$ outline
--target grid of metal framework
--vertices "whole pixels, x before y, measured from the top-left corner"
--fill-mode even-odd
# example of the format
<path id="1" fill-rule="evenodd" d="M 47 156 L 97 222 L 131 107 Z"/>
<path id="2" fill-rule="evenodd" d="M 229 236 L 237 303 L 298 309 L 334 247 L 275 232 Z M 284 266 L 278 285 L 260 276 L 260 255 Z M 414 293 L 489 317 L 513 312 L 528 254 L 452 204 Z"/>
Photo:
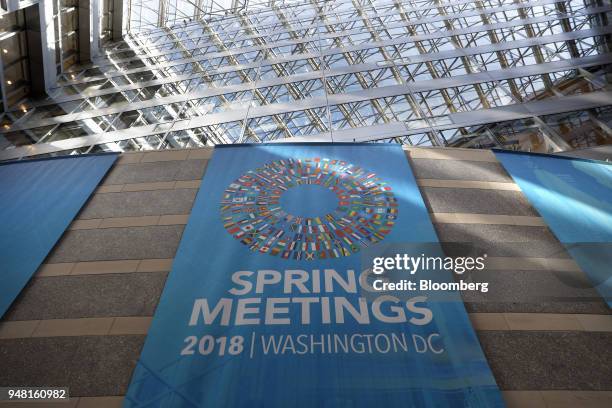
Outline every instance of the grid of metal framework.
<path id="1" fill-rule="evenodd" d="M 65 70 L 48 100 L 18 104 L 1 116 L 0 139 L 9 150 L 0 151 L 0 159 L 33 155 L 180 148 L 219 144 L 282 141 L 370 141 L 429 146 L 498 147 L 544 152 L 611 143 L 612 93 L 609 82 L 612 59 L 610 18 L 612 8 L 609 1 L 511 0 L 382 0 L 313 0 L 309 2 L 252 2 L 240 12 L 217 15 L 204 14 L 171 26 L 126 34 L 121 42 L 107 44 L 101 57 L 90 66 Z"/>
<path id="2" fill-rule="evenodd" d="M 160 27 L 165 27 L 179 23 L 185 20 L 189 21 L 195 19 L 207 18 L 214 15 L 225 15 L 245 10 L 249 0 L 125 0 L 125 12 L 127 17 L 126 28 L 129 31 L 142 31 Z"/>

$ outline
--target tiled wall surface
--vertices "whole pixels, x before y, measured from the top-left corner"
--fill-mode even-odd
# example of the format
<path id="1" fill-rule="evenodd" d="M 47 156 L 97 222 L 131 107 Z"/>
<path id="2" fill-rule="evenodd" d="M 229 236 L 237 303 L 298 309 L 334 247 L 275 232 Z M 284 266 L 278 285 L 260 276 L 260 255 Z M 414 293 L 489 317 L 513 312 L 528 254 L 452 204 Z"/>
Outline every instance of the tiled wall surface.
<path id="1" fill-rule="evenodd" d="M 68 386 L 73 399 L 57 406 L 83 408 L 120 406 L 187 219 L 212 149 L 201 149 L 123 154 L 0 324 L 0 385 Z M 442 242 L 473 242 L 488 255 L 487 269 L 473 278 L 490 282 L 491 293 L 464 295 L 466 306 L 498 383 L 509 407 L 608 407 L 612 405 L 612 315 L 576 264 L 571 260 L 516 185 L 489 151 L 411 148 L 406 151 L 439 236 Z"/>

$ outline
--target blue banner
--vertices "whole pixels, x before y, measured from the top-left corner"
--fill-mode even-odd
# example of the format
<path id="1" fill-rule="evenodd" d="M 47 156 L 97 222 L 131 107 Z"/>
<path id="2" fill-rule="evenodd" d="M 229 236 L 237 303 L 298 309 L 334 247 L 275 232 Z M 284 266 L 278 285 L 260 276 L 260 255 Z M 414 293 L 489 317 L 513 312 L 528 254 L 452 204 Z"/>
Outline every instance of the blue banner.
<path id="1" fill-rule="evenodd" d="M 0 316 L 4 315 L 8 308 L 44 260 L 116 159 L 116 153 L 102 155 L 84 155 L 4 163 L 0 165 L 0 264 L 2 268 L 0 280 Z"/>
<path id="2" fill-rule="evenodd" d="M 412 293 L 407 296 L 374 293 L 368 283 L 371 251 L 377 248 L 386 253 L 396 246 L 439 243 L 401 145 L 275 144 L 267 145 L 217 147 L 201 186 L 125 400 L 124 407 L 398 407 L 421 406 L 494 407 L 504 405 L 458 293 L 454 292 L 443 300 L 433 301 L 424 293 Z M 452 281 L 451 274 L 440 272 L 435 281 Z"/>
<path id="3" fill-rule="evenodd" d="M 588 276 L 608 305 L 612 307 L 612 221 L 612 164 L 605 162 L 556 156 L 512 152 L 496 151 L 496 156 L 521 189 L 555 235 L 580 267 Z"/>

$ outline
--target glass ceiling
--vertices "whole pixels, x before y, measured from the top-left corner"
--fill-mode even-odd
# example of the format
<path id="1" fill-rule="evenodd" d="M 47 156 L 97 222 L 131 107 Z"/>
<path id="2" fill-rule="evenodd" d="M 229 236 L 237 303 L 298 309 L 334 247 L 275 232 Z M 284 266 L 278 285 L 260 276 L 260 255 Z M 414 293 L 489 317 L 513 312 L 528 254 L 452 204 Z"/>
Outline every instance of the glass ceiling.
<path id="1" fill-rule="evenodd" d="M 356 0 L 263 1 L 227 0 L 226 5 L 199 0 L 131 0 L 130 33 L 120 41 L 107 43 L 93 65 L 71 66 L 59 75 L 57 84 L 48 100 L 13 104 L 0 120 L 0 159 L 46 154 L 63 154 L 198 147 L 206 145 L 284 141 L 361 141 L 399 143 L 416 146 L 498 147 L 539 152 L 553 152 L 612 143 L 612 50 L 609 21 L 612 5 L 582 0 Z"/>
<path id="2" fill-rule="evenodd" d="M 125 29 L 129 32 L 134 33 L 148 30 L 160 27 L 171 27 L 178 24 L 190 21 L 208 15 L 223 15 L 227 13 L 239 11 L 245 8 L 250 0 L 126 0 L 124 3 L 124 15 L 127 16 Z M 285 3 L 285 2 L 258 0 L 251 1 L 257 5 L 266 5 L 272 3 Z"/>

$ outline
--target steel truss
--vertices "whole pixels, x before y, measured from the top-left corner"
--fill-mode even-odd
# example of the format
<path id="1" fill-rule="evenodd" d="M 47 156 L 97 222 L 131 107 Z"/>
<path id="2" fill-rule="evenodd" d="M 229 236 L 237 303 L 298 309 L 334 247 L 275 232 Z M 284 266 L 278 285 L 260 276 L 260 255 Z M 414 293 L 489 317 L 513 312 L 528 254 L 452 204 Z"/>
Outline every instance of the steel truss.
<path id="1" fill-rule="evenodd" d="M 137 32 L 135 21 L 121 42 L 107 44 L 93 64 L 66 69 L 49 99 L 28 102 L 25 116 L 23 106 L 11 108 L 3 115 L 0 135 L 11 148 L 0 152 L 0 159 L 50 154 L 70 154 L 110 150 L 121 151 L 179 148 L 232 143 L 280 141 L 368 141 L 427 146 L 497 147 L 546 152 L 610 143 L 612 93 L 609 82 L 611 57 L 609 16 L 612 11 L 610 4 L 602 1 L 436 0 L 352 0 L 284 2 L 233 2 L 229 10 L 214 11 L 201 1 L 182 9 L 190 18 L 169 17 L 171 7 L 180 7 L 184 1 L 163 1 L 150 30 Z"/>

